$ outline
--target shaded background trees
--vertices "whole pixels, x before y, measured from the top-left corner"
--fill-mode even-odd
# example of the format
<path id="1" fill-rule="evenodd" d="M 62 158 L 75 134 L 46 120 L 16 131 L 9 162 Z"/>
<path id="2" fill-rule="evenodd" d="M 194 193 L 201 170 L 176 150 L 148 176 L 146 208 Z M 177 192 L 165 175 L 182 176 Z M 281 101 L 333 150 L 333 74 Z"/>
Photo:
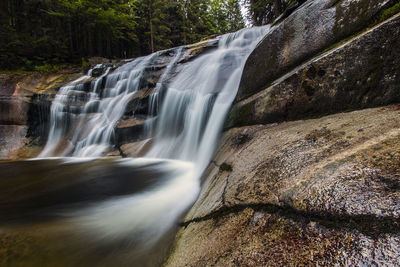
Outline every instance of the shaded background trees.
<path id="1" fill-rule="evenodd" d="M 242 4 L 247 8 L 246 18 L 249 23 L 254 26 L 259 26 L 272 23 L 282 15 L 286 17 L 298 7 L 303 4 L 307 0 L 242 0 Z"/>
<path id="2" fill-rule="evenodd" d="M 154 51 L 198 41 L 207 36 L 235 31 L 245 26 L 240 10 L 239 0 L 1 0 L 0 5 L 0 68 L 4 69 L 23 68 L 30 70 L 41 64 L 80 63 L 82 58 L 94 56 L 125 58 L 147 54 Z"/>

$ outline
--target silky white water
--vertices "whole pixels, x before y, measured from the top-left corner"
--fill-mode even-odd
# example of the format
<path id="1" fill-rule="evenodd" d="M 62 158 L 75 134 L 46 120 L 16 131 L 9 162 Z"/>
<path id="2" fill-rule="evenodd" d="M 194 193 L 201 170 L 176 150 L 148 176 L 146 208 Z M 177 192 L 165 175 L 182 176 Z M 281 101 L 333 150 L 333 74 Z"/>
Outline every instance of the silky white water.
<path id="1" fill-rule="evenodd" d="M 109 67 L 102 76 L 93 81 L 89 92 L 85 93 L 85 89 L 83 84 L 76 84 L 90 76 L 85 76 L 65 87 L 61 88 L 51 106 L 51 126 L 47 144 L 39 157 L 60 156 L 91 157 L 100 157 L 110 147 L 114 133 L 114 129 L 118 121 L 122 116 L 128 103 L 131 98 L 139 88 L 139 84 L 144 70 L 157 54 L 138 59 L 125 65 L 107 77 L 106 84 L 101 96 L 100 87 L 104 77 L 109 73 Z M 68 134 L 72 129 L 73 133 Z"/>
<path id="2" fill-rule="evenodd" d="M 210 161 L 216 148 L 226 115 L 236 95 L 246 59 L 266 32 L 267 26 L 243 30 L 220 37 L 218 47 L 184 64 L 178 63 L 187 47 L 175 49 L 172 57 L 161 76 L 153 93 L 149 98 L 149 118 L 146 123 L 143 145 L 149 141 L 152 145 L 143 159 L 124 161 L 120 164 L 131 164 L 132 168 L 150 165 L 155 161 L 168 160 L 168 173 L 177 176 L 148 190 L 130 196 L 108 200 L 75 213 L 74 223 L 97 238 L 111 240 L 133 237 L 141 242 L 140 246 L 144 251 L 155 245 L 195 200 L 200 190 L 200 177 Z M 89 74 L 61 89 L 51 107 L 51 126 L 48 141 L 40 157 L 62 156 L 83 157 L 99 157 L 112 148 L 115 142 L 114 131 L 118 122 L 124 114 L 126 106 L 139 89 L 146 70 L 160 56 L 158 52 L 146 57 L 142 57 L 124 65 L 109 74 L 110 68 L 100 77 L 93 81 L 87 93 L 79 82 L 89 78 Z M 169 168 L 183 170 L 177 175 Z"/>
<path id="3" fill-rule="evenodd" d="M 238 32 L 221 36 L 218 47 L 214 52 L 205 55 L 184 66 L 172 83 L 170 84 L 161 109 L 155 131 L 154 143 L 147 156 L 151 157 L 170 158 L 195 162 L 198 174 L 207 166 L 217 145 L 218 137 L 224 122 L 227 113 L 236 95 L 245 61 L 261 37 L 265 34 L 266 27 L 245 29 Z"/>

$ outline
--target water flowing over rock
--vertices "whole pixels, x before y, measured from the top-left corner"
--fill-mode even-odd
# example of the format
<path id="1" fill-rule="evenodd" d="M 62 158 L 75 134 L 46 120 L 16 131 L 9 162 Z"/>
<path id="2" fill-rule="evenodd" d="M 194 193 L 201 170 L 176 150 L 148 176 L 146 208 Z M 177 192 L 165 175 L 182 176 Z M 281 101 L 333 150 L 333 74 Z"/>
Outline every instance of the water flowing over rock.
<path id="1" fill-rule="evenodd" d="M 36 174 L 39 178 L 17 189 L 14 196 L 0 199 L 0 213 L 7 214 L 3 220 L 17 220 L 24 216 L 33 220 L 37 218 L 67 218 L 71 226 L 72 235 L 83 235 L 86 239 L 77 243 L 95 242 L 88 249 L 99 246 L 120 246 L 124 249 L 132 249 L 134 253 L 128 261 L 143 266 L 152 266 L 160 263 L 160 255 L 165 255 L 156 249 L 163 245 L 162 249 L 169 248 L 165 243 L 174 231 L 179 219 L 196 199 L 200 189 L 200 177 L 212 158 L 226 116 L 237 92 L 245 61 L 258 42 L 269 28 L 268 26 L 242 30 L 219 37 L 217 47 L 213 41 L 205 54 L 190 51 L 190 46 L 159 52 L 133 60 L 115 69 L 110 65 L 97 66 L 85 75 L 60 88 L 51 105 L 50 112 L 50 128 L 46 145 L 38 158 L 31 162 L 5 163 L 10 168 L 17 165 L 35 168 L 44 164 L 50 169 L 48 174 Z M 113 149 L 123 150 L 128 149 L 146 150 L 142 158 L 130 159 L 96 159 L 107 154 L 114 155 Z M 59 166 L 67 176 L 60 175 L 60 184 L 54 185 L 53 166 Z M 14 183 L 23 183 L 28 175 L 22 168 Z M 142 188 L 139 181 L 135 192 L 130 192 L 136 185 L 136 180 L 142 180 L 152 185 Z M 87 177 L 76 174 L 76 168 L 86 169 Z M 111 180 L 110 169 L 122 173 Z M 12 181 L 12 175 L 8 171 L 5 181 Z M 47 189 L 35 192 L 41 185 Z M 132 146 L 131 141 L 136 141 L 138 146 Z M 126 174 L 131 169 L 132 177 Z M 29 193 L 18 197 L 21 192 Z M 148 255 L 155 257 L 153 262 Z M 82 253 L 91 253 L 84 249 Z"/>
<path id="2" fill-rule="evenodd" d="M 173 248 L 164 266 L 364 266 L 374 265 L 399 266 L 400 201 L 398 140 L 400 136 L 399 105 L 389 105 L 399 102 L 399 13 L 384 22 L 361 32 L 322 53 L 310 52 L 315 57 L 291 70 L 284 69 L 304 55 L 309 46 L 299 47 L 299 54 L 288 54 L 287 62 L 280 56 L 274 66 L 267 65 L 276 42 L 270 38 L 280 32 L 279 27 L 298 27 L 294 22 L 300 18 L 306 21 L 310 18 L 300 13 L 325 1 L 307 1 L 301 10 L 295 12 L 280 26 L 275 26 L 259 44 L 247 61 L 237 100 L 230 112 L 225 126 L 226 130 L 216 155 L 205 173 L 200 196 L 183 220 Z M 363 1 L 338 1 L 336 7 L 330 6 L 314 18 L 321 21 L 308 27 L 312 28 L 329 17 L 330 11 L 345 3 L 343 8 L 360 5 Z M 277 38 L 278 43 L 287 43 L 289 51 L 297 32 Z M 350 31 L 358 26 L 346 21 L 344 31 Z M 381 1 L 364 1 L 381 9 Z M 348 16 L 356 24 L 363 18 Z M 322 29 L 322 33 L 318 31 L 304 36 L 327 33 Z M 268 80 L 273 83 L 268 87 L 263 83 Z M 285 75 L 276 80 L 278 73 Z M 373 9 L 357 9 L 361 12 Z M 311 38 L 304 43 L 315 41 Z M 386 107 L 367 109 L 377 106 Z"/>
<path id="3" fill-rule="evenodd" d="M 28 80 L 19 76 L 7 77 L 0 89 L 4 96 L 0 100 L 4 112 L 0 112 L 0 135 L 1 153 L 11 155 L 29 140 L 38 146 L 47 143 L 35 161 L 0 162 L 4 167 L 0 201 L 0 223 L 19 223 L 22 216 L 45 223 L 6 232 L 8 225 L 1 225 L 0 240 L 26 246 L 22 251 L 37 261 L 51 265 L 88 266 L 92 265 L 183 266 L 339 266 L 400 265 L 400 145 L 400 85 L 399 65 L 400 15 L 380 16 L 399 1 L 385 0 L 310 0 L 300 2 L 272 25 L 242 30 L 192 45 L 175 48 L 118 63 L 98 64 L 85 75 Z M 19 247 L 10 245 L 6 255 L 20 255 Z M 42 243 L 58 244 L 61 236 L 64 243 L 50 248 Z M 64 244 L 72 244 L 73 250 L 64 250 Z M 45 90 L 34 89 L 41 83 Z M 12 141 L 2 137 L 13 135 Z M 36 247 L 44 248 L 37 254 Z"/>
<path id="4" fill-rule="evenodd" d="M 136 59 L 114 70 L 112 65 L 98 65 L 89 71 L 88 75 L 80 78 L 69 85 L 61 88 L 52 104 L 51 111 L 51 127 L 47 143 L 40 157 L 57 156 L 97 157 L 109 152 L 115 146 L 145 138 L 155 138 L 147 157 L 171 158 L 197 162 L 202 161 L 200 170 L 205 168 L 212 156 L 219 132 L 236 93 L 245 61 L 248 55 L 266 31 L 266 27 L 259 27 L 221 36 L 218 41 L 218 46 L 203 55 L 192 54 L 195 58 L 179 63 L 183 57 L 189 57 L 183 52 L 191 47 L 184 47 L 155 53 L 148 56 Z M 86 84 L 82 83 L 95 73 L 103 73 L 100 77 Z M 119 122 L 125 117 L 137 117 L 134 124 Z M 144 126 L 137 122 L 144 120 Z"/>

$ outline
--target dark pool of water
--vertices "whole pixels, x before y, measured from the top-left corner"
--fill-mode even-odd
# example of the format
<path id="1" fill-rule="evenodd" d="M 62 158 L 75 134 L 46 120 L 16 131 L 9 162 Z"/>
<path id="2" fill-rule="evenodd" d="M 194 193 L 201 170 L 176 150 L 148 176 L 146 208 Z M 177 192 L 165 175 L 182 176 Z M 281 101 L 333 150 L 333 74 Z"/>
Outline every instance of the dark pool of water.
<path id="1" fill-rule="evenodd" d="M 165 227 L 159 222 L 165 218 L 178 217 L 182 209 L 169 215 L 168 205 L 176 205 L 176 203 L 162 203 L 169 198 L 164 194 L 171 194 L 172 185 L 163 192 L 173 180 L 189 171 L 187 167 L 172 161 L 152 160 L 141 161 L 104 159 L 81 160 L 75 159 L 61 158 L 23 161 L 0 161 L 0 266 L 155 266 L 160 265 L 175 232 L 174 224 L 178 218 L 169 219 L 169 224 Z"/>

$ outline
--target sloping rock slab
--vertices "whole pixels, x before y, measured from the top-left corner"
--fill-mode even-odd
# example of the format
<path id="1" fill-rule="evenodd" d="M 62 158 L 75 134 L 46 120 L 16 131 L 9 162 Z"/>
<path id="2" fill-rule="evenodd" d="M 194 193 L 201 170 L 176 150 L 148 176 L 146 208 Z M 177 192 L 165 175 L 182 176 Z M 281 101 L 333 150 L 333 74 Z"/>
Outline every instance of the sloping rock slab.
<path id="1" fill-rule="evenodd" d="M 304 118 L 343 111 L 391 104 L 400 102 L 400 77 L 399 73 L 400 55 L 400 14 L 391 19 L 334 49 L 305 63 L 275 82 L 268 88 L 247 99 L 235 104 L 228 116 L 226 128 L 236 126 L 266 123 Z"/>
<path id="2" fill-rule="evenodd" d="M 237 101 L 241 100 L 267 87 L 268 84 L 293 67 L 333 44 L 362 29 L 381 11 L 397 2 L 393 0 L 316 0 L 312 1 L 308 1 L 304 4 L 281 23 L 277 25 L 269 32 L 255 49 L 249 57 L 246 63 L 237 95 Z"/>
<path id="3" fill-rule="evenodd" d="M 183 221 L 174 247 L 166 266 L 240 266 L 359 265 L 383 264 L 394 265 L 400 264 L 400 124 L 400 105 L 385 107 L 332 115 L 317 119 L 247 127 L 232 129 L 224 135 L 223 141 L 214 161 L 207 171 L 199 198 Z"/>

